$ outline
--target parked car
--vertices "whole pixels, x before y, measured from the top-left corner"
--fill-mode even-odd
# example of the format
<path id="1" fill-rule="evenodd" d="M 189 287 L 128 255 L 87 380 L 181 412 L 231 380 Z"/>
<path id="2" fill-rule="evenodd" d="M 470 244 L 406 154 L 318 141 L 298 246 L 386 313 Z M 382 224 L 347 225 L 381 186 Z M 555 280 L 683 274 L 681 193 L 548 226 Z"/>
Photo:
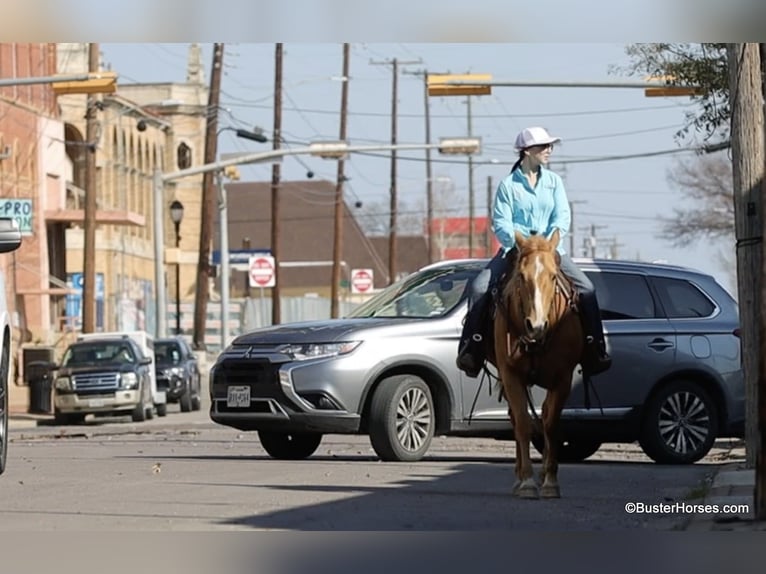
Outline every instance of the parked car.
<path id="1" fill-rule="evenodd" d="M 11 378 L 11 370 L 12 344 L 10 324 L 11 324 L 6 299 L 6 289 L 3 275 L 0 271 L 0 342 L 2 346 L 0 350 L 0 475 L 6 469 L 8 441 L 9 395 L 9 386 Z M 8 218 L 0 218 L 0 253 L 6 253 L 11 252 L 19 248 L 21 244 L 21 234 L 18 225 L 14 219 Z"/>
<path id="2" fill-rule="evenodd" d="M 456 350 L 466 307 L 464 288 L 485 264 L 484 260 L 460 260 L 433 264 L 386 288 L 344 318 L 265 327 L 240 336 L 220 356 L 210 371 L 211 420 L 245 431 L 257 431 L 264 449 L 274 458 L 295 459 L 313 455 L 325 433 L 368 433 L 375 452 L 384 460 L 416 461 L 425 455 L 434 434 L 510 438 L 512 431 L 505 406 L 489 382 L 466 376 L 455 367 Z M 594 454 L 603 442 L 638 442 L 648 456 L 659 463 L 693 463 L 709 452 L 717 437 L 743 436 L 744 428 L 744 382 L 741 368 L 737 303 L 711 276 L 691 269 L 668 265 L 600 260 L 577 260 L 596 285 L 613 366 L 595 378 L 588 409 L 579 368 L 574 375 L 572 393 L 561 416 L 562 460 L 577 461 Z M 535 408 L 540 412 L 544 390 L 534 387 L 532 393 Z"/>
<path id="3" fill-rule="evenodd" d="M 154 346 L 156 365 L 155 364 L 158 388 L 166 392 L 168 402 L 179 402 L 181 412 L 199 411 L 201 407 L 201 376 L 197 358 L 188 343 L 181 337 L 157 339 Z"/>
<path id="4" fill-rule="evenodd" d="M 83 422 L 87 414 L 98 416 L 111 416 L 130 415 L 134 423 L 153 418 L 155 411 L 153 359 L 149 351 L 140 344 L 137 332 L 127 332 L 123 335 L 85 334 L 66 348 L 60 365 L 52 366 L 57 372 L 54 383 L 54 419 L 57 424 L 75 424 Z M 160 416 L 166 414 L 164 393 L 158 393 L 163 399 L 156 407 Z"/>

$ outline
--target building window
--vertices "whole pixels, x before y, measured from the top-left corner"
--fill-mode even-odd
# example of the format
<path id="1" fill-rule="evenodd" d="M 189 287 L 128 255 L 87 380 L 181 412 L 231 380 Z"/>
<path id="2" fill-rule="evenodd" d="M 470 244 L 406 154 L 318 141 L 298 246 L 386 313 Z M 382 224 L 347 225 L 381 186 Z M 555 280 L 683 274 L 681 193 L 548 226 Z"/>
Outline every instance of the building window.
<path id="1" fill-rule="evenodd" d="M 179 169 L 186 169 L 192 166 L 192 151 L 190 147 L 185 143 L 181 143 L 177 149 L 177 164 Z"/>

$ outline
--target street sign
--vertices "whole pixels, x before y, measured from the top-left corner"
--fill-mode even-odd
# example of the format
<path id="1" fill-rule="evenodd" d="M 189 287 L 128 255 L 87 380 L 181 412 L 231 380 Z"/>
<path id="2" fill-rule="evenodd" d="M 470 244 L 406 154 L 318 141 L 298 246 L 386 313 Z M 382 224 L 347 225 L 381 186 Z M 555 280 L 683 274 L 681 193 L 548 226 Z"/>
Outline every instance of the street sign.
<path id="1" fill-rule="evenodd" d="M 373 269 L 351 269 L 351 279 L 352 293 L 357 294 L 362 294 L 370 292 L 373 288 Z"/>
<path id="2" fill-rule="evenodd" d="M 249 285 L 252 287 L 274 287 L 276 283 L 275 272 L 275 262 L 273 257 L 260 255 L 262 256 L 254 256 L 249 259 Z"/>

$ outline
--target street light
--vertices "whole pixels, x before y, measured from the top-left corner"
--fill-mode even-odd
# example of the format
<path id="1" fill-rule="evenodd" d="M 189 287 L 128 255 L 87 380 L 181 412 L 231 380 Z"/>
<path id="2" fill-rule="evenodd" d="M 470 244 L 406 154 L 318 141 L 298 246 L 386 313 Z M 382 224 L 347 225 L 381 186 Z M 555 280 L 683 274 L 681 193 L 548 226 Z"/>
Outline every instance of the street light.
<path id="1" fill-rule="evenodd" d="M 233 180 L 239 179 L 239 173 L 235 166 L 230 166 L 217 171 L 216 180 L 218 190 L 219 208 L 219 246 L 221 271 L 220 275 L 221 305 L 221 352 L 228 346 L 228 312 L 230 296 L 229 243 L 227 193 L 224 183 L 224 175 Z M 237 137 L 247 139 L 261 143 L 265 143 L 269 140 L 258 127 L 251 131 L 229 127 L 224 127 L 217 130 L 216 137 L 222 132 L 228 130 L 235 131 Z"/>
<path id="2" fill-rule="evenodd" d="M 170 215 L 175 227 L 175 244 L 176 248 L 180 248 L 180 224 L 183 218 L 184 212 L 183 204 L 179 200 L 174 200 L 170 206 Z M 176 334 L 181 335 L 180 289 L 180 253 L 179 255 L 179 259 L 176 263 Z"/>
<path id="3" fill-rule="evenodd" d="M 154 221 L 155 251 L 155 287 L 157 303 L 156 308 L 156 337 L 160 338 L 165 336 L 166 326 L 166 317 L 163 311 L 166 299 L 166 288 L 163 270 L 164 254 L 164 246 L 162 240 L 164 236 L 163 219 L 160 215 L 163 210 L 162 196 L 165 183 L 181 178 L 224 169 L 229 166 L 268 162 L 280 161 L 284 156 L 306 154 L 326 157 L 340 153 L 378 151 L 438 149 L 445 154 L 480 153 L 481 143 L 478 138 L 470 139 L 445 139 L 437 144 L 395 144 L 350 146 L 345 142 L 324 143 L 321 147 L 281 148 L 263 152 L 243 155 L 233 158 L 167 173 L 163 173 L 159 168 L 154 169 L 153 186 L 155 213 Z"/>

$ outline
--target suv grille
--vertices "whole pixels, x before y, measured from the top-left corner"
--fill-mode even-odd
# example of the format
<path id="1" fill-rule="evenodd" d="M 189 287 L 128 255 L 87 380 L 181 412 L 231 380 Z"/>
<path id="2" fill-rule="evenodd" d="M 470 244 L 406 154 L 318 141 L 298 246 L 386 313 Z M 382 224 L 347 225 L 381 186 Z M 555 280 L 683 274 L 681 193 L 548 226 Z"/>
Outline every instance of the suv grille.
<path id="1" fill-rule="evenodd" d="M 97 373 L 77 374 L 72 377 L 74 389 L 79 392 L 114 390 L 119 389 L 120 373 L 106 372 L 101 373 Z"/>

